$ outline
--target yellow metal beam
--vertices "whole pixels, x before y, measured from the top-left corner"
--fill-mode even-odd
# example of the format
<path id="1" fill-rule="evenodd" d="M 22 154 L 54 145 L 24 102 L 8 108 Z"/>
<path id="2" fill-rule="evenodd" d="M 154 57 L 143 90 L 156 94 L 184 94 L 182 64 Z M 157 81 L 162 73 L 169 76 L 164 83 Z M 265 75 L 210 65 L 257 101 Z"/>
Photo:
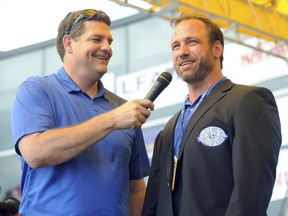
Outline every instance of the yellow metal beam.
<path id="1" fill-rule="evenodd" d="M 116 2 L 123 5 L 132 7 L 142 12 L 146 12 L 148 14 L 162 17 L 166 19 L 170 19 L 182 12 L 201 12 L 207 14 L 211 18 L 222 28 L 225 38 L 229 40 L 249 47 L 283 59 L 288 62 L 288 53 L 287 49 L 288 45 L 288 0 L 205 0 L 113 0 Z M 140 6 L 136 6 L 136 2 L 144 2 L 150 6 L 149 9 L 144 9 Z M 256 44 L 249 44 L 248 39 L 252 37 L 257 39 Z M 264 46 L 269 42 L 269 46 Z"/>
<path id="2" fill-rule="evenodd" d="M 216 17 L 221 27 L 229 27 L 229 25 L 233 25 L 234 29 L 238 32 L 267 40 L 274 41 L 283 40 L 288 42 L 288 0 L 220 0 L 218 1 L 212 0 L 153 0 L 146 0 L 146 2 L 152 3 L 153 9 L 164 7 L 174 2 L 179 3 L 177 10 L 178 12 L 191 11 L 200 11 Z M 235 28 L 235 23 L 239 27 Z"/>

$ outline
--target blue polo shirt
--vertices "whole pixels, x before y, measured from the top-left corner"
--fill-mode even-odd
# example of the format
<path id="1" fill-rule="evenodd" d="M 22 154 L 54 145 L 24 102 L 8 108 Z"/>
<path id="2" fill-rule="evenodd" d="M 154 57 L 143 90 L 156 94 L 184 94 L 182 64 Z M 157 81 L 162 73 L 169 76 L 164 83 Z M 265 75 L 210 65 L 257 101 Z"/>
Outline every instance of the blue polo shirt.
<path id="1" fill-rule="evenodd" d="M 55 166 L 33 169 L 23 160 L 17 146 L 19 139 L 28 134 L 45 131 L 50 129 L 70 126 L 78 124 L 95 116 L 108 111 L 124 103 L 125 100 L 106 90 L 100 80 L 98 94 L 91 98 L 80 89 L 69 77 L 62 67 L 57 73 L 42 77 L 31 77 L 19 86 L 12 112 L 12 129 L 16 152 L 20 155 L 22 170 L 21 188 L 22 194 L 20 213 L 25 216 L 60 216 L 113 215 L 126 216 L 128 211 L 128 204 L 129 180 L 141 179 L 149 174 L 149 163 L 142 132 L 140 128 L 114 131 L 78 156 L 67 162 Z"/>

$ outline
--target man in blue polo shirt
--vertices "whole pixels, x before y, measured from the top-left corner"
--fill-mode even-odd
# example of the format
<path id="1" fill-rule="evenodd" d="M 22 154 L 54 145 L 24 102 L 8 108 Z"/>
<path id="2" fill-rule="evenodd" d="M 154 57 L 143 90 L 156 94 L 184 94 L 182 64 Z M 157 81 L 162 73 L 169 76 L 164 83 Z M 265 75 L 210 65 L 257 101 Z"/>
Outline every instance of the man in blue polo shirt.
<path id="1" fill-rule="evenodd" d="M 89 9 L 69 13 L 61 22 L 58 29 L 57 44 L 57 50 L 63 62 L 63 67 L 56 73 L 43 77 L 31 77 L 21 84 L 17 93 L 12 113 L 12 127 L 16 151 L 20 156 L 23 174 L 21 184 L 22 199 L 20 209 L 21 216 L 49 216 L 126 215 L 141 215 L 146 182 L 142 179 L 149 174 L 149 163 L 142 135 L 141 126 L 150 115 L 154 107 L 153 103 L 147 99 L 136 99 L 128 102 L 105 89 L 100 79 L 107 71 L 108 63 L 112 55 L 111 44 L 113 40 L 109 27 L 111 23 L 110 18 L 102 11 Z"/>

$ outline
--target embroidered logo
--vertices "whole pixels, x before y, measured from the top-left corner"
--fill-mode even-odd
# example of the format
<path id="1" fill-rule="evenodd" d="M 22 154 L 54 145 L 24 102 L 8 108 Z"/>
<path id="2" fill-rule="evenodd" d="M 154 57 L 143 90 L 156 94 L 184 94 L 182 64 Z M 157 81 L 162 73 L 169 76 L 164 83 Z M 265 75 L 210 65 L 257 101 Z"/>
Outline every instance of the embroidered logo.
<path id="1" fill-rule="evenodd" d="M 224 130 L 219 127 L 214 126 L 210 126 L 210 127 L 205 128 L 202 130 L 197 138 L 198 142 L 201 142 L 203 145 L 211 147 L 217 146 L 223 143 L 228 137 L 227 133 L 226 135 L 224 131 Z"/>

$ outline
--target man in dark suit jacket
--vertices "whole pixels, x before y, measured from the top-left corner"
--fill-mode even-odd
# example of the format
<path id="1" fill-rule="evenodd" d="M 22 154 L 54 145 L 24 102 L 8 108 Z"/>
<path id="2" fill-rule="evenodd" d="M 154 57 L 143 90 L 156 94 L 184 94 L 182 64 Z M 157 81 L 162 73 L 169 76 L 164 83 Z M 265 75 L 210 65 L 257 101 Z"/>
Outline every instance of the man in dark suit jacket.
<path id="1" fill-rule="evenodd" d="M 223 35 L 219 27 L 206 16 L 199 14 L 183 14 L 171 21 L 174 31 L 171 46 L 175 71 L 182 80 L 187 83 L 189 92 L 185 100 L 183 109 L 174 115 L 158 135 L 155 142 L 151 168 L 142 215 L 177 216 L 265 216 L 271 198 L 276 174 L 276 169 L 281 142 L 281 129 L 277 106 L 273 95 L 269 89 L 259 87 L 239 85 L 232 82 L 221 73 L 224 46 Z"/>

